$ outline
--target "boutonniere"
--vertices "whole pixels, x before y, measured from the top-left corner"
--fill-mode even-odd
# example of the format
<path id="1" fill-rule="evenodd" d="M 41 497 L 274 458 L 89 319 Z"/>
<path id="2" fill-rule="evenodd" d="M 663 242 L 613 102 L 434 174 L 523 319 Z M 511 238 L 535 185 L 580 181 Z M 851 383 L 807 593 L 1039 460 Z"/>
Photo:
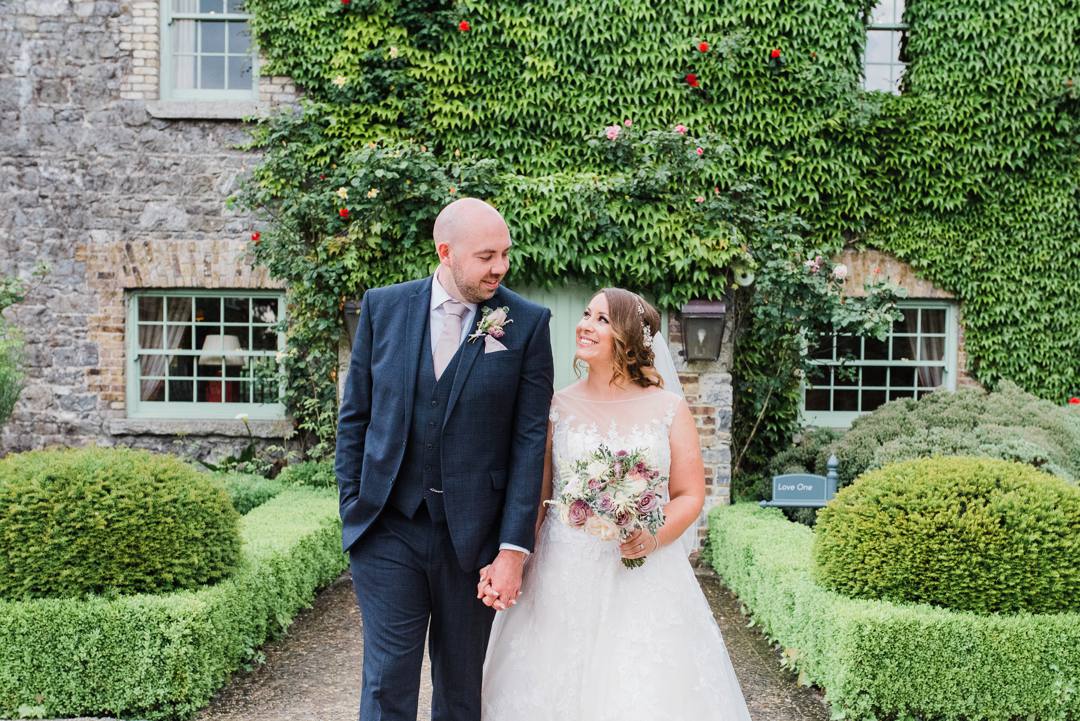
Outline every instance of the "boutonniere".
<path id="1" fill-rule="evenodd" d="M 505 335 L 505 326 L 514 322 L 508 316 L 509 308 L 505 306 L 493 309 L 489 307 L 484 307 L 482 311 L 482 317 L 475 332 L 470 335 L 468 339 L 470 343 L 486 335 L 499 339 Z"/>

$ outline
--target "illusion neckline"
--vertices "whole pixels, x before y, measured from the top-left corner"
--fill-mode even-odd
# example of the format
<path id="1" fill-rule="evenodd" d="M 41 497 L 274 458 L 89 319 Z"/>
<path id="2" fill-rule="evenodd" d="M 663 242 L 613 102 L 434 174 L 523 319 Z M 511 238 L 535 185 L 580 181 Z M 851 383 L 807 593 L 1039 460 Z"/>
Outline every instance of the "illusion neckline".
<path id="1" fill-rule="evenodd" d="M 663 394 L 664 390 L 662 389 L 655 392 L 650 392 L 630 397 L 617 399 L 603 400 L 589 398 L 582 396 L 564 392 L 562 396 L 570 399 L 579 400 L 590 403 L 619 403 L 635 401 Z"/>

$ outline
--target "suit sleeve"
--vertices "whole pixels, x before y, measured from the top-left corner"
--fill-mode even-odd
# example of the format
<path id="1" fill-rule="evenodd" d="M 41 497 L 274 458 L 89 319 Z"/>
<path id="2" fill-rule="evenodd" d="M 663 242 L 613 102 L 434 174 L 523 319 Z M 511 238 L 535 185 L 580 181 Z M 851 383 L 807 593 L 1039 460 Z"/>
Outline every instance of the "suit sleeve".
<path id="1" fill-rule="evenodd" d="M 550 311 L 545 308 L 524 351 L 522 370 L 518 385 L 507 491 L 499 537 L 500 544 L 508 544 L 531 551 L 533 547 L 537 505 L 541 489 L 550 405 L 553 394 L 553 365 L 549 327 Z"/>
<path id="2" fill-rule="evenodd" d="M 352 344 L 352 351 L 338 420 L 335 459 L 335 471 L 339 492 L 339 509 L 344 516 L 345 507 L 358 496 L 362 471 L 366 435 L 371 413 L 371 367 L 372 327 L 371 292 L 366 292 L 362 299 L 358 328 Z"/>

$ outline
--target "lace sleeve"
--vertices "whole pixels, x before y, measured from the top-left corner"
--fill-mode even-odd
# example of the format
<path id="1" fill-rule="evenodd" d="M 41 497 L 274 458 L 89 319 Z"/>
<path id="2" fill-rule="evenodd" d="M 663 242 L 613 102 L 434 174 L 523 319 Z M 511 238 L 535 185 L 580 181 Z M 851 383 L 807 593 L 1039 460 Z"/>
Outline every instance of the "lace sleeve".
<path id="1" fill-rule="evenodd" d="M 670 393 L 671 397 L 667 399 L 667 406 L 663 416 L 663 423 L 665 428 L 670 431 L 675 416 L 681 406 L 685 403 L 685 399 L 680 396 Z"/>
<path id="2" fill-rule="evenodd" d="M 561 418 L 560 399 L 559 394 L 555 394 L 552 399 L 549 411 L 549 421 L 553 424 L 557 423 Z"/>

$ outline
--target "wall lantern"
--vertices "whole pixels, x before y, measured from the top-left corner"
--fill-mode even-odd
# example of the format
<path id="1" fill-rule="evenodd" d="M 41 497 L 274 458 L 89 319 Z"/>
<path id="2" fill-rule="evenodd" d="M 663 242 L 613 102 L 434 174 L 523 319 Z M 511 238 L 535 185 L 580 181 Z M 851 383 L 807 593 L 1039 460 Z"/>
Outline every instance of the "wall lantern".
<path id="1" fill-rule="evenodd" d="M 719 359 L 725 324 L 726 306 L 723 301 L 709 301 L 693 300 L 682 306 L 680 313 L 682 331 L 684 342 L 684 356 L 689 361 L 715 361 Z"/>
<path id="2" fill-rule="evenodd" d="M 347 300 L 344 305 L 344 316 L 350 351 L 352 346 L 359 324 L 359 317 L 361 309 L 361 301 L 355 300 Z"/>

